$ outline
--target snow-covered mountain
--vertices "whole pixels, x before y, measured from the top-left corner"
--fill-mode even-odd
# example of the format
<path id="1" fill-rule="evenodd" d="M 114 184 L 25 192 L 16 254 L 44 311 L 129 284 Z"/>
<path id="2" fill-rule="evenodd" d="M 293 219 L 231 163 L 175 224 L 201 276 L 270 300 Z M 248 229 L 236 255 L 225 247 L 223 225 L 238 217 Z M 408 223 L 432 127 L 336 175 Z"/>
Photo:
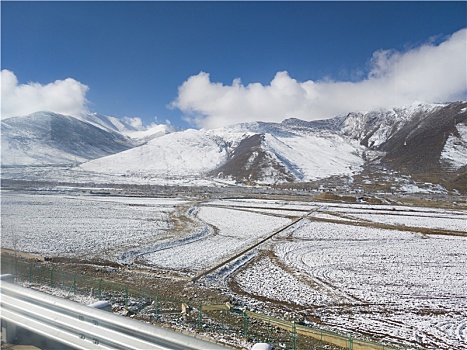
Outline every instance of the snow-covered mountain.
<path id="1" fill-rule="evenodd" d="M 151 140 L 145 144 L 123 152 L 91 161 L 80 165 L 80 169 L 88 171 L 127 175 L 147 175 L 163 177 L 170 176 L 188 176 L 192 175 L 197 176 L 204 174 L 220 165 L 228 159 L 227 149 L 222 140 L 203 131 L 191 130 L 187 130 L 173 133 Z"/>
<path id="2" fill-rule="evenodd" d="M 214 176 L 231 177 L 238 181 L 249 180 L 254 182 L 299 181 L 307 181 L 339 174 L 348 175 L 361 168 L 364 162 L 362 156 L 364 149 L 356 142 L 328 130 L 303 130 L 295 129 L 286 123 L 277 124 L 273 123 L 251 123 L 211 131 L 220 137 L 231 134 L 243 137 L 236 148 L 230 151 L 231 157 L 220 167 L 212 170 L 210 174 Z M 249 130 L 247 134 L 242 134 L 245 130 Z"/>
<path id="3" fill-rule="evenodd" d="M 466 102 L 439 105 L 416 104 L 408 108 L 364 113 L 353 113 L 327 120 L 307 122 L 297 119 L 288 119 L 281 123 L 244 123 L 207 131 L 192 130 L 167 135 L 137 148 L 115 155 L 95 160 L 81 165 L 80 169 L 97 172 L 124 173 L 130 175 L 147 173 L 156 176 L 184 176 L 188 175 L 226 178 L 238 181 L 265 182 L 270 183 L 279 181 L 307 181 L 335 175 L 350 175 L 361 170 L 368 162 L 382 162 L 395 169 L 405 169 L 412 172 L 437 171 L 443 167 L 457 171 L 465 165 L 465 143 Z"/>
<path id="4" fill-rule="evenodd" d="M 280 123 L 253 122 L 239 124 L 213 130 L 189 130 L 174 132 L 165 126 L 159 126 L 159 133 L 140 129 L 135 125 L 95 114 L 79 120 L 47 113 L 37 113 L 26 117 L 12 118 L 2 122 L 2 165 L 26 164 L 61 163 L 66 161 L 81 162 L 77 170 L 106 174 L 116 174 L 141 178 L 154 177 L 172 178 L 177 177 L 219 178 L 243 182 L 266 183 L 308 181 L 334 176 L 348 176 L 356 174 L 374 164 L 379 164 L 383 167 L 419 176 L 429 176 L 445 181 L 447 177 L 461 187 L 466 187 L 467 141 L 467 101 L 437 105 L 415 104 L 407 108 L 361 113 L 352 113 L 325 120 L 309 122 L 297 119 L 288 119 Z M 130 135 L 150 135 L 144 142 Z"/>
<path id="5" fill-rule="evenodd" d="M 3 167 L 22 166 L 67 165 L 80 163 L 123 151 L 144 143 L 153 138 L 164 135 L 171 131 L 169 127 L 165 125 L 155 126 L 149 129 L 137 128 L 115 118 L 96 114 L 91 114 L 80 117 L 72 117 L 49 112 L 38 112 L 25 116 L 9 118 L 1 121 L 1 163 Z"/>

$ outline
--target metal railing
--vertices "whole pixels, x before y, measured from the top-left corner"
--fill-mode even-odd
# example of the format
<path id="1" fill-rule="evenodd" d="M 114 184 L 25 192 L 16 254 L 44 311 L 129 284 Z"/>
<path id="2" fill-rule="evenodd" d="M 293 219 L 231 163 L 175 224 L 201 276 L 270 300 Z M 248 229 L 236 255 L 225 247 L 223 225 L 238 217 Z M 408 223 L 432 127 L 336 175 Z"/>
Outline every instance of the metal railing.
<path id="1" fill-rule="evenodd" d="M 38 335 L 77 349 L 128 349 L 181 350 L 185 349 L 200 350 L 211 349 L 215 350 L 228 349 L 223 346 L 151 325 L 90 307 L 64 299 L 2 281 L 1 288 L 1 316 L 3 324 L 24 328 Z"/>

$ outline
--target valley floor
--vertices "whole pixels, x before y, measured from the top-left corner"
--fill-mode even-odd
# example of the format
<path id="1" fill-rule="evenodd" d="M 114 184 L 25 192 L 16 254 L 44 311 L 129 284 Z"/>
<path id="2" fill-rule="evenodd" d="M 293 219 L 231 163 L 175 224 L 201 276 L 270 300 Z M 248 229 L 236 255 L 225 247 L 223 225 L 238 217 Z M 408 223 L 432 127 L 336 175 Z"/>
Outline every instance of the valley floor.
<path id="1" fill-rule="evenodd" d="M 196 295 L 209 294 L 220 301 L 235 299 L 241 305 L 281 316 L 287 315 L 313 325 L 373 337 L 379 341 L 389 341 L 431 349 L 467 348 L 467 309 L 465 263 L 467 259 L 467 214 L 466 210 L 406 205 L 380 205 L 315 201 L 314 197 L 302 198 L 298 201 L 277 197 L 273 199 L 235 197 L 215 199 L 186 196 L 171 198 L 112 196 L 108 194 L 74 190 L 42 191 L 2 191 L 2 248 L 43 257 L 51 257 L 72 269 L 81 269 L 91 263 L 125 267 L 124 272 L 146 270 L 164 279 L 168 292 L 179 289 L 187 293 L 187 287 Z"/>

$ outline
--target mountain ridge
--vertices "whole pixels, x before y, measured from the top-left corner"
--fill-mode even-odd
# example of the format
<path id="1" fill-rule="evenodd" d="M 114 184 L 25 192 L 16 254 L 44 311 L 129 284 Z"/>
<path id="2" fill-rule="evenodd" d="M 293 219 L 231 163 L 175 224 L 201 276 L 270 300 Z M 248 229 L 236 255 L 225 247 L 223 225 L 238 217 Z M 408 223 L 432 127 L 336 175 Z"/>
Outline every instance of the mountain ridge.
<path id="1" fill-rule="evenodd" d="M 360 173 L 366 166 L 375 165 L 423 178 L 430 178 L 444 184 L 464 184 L 467 160 L 467 101 L 445 104 L 415 104 L 407 108 L 396 108 L 391 110 L 350 113 L 325 120 L 307 121 L 296 118 L 286 119 L 280 123 L 262 122 L 243 123 L 212 130 L 190 130 L 176 131 L 161 126 L 159 133 L 148 133 L 148 138 L 132 139 L 129 134 L 145 131 L 96 114 L 73 123 L 72 117 L 45 113 L 50 120 L 54 119 L 59 127 L 34 121 L 34 117 L 19 117 L 17 125 L 10 118 L 2 121 L 2 166 L 37 165 L 50 161 L 52 165 L 66 163 L 78 165 L 77 170 L 99 173 L 122 174 L 126 176 L 179 177 L 185 176 L 220 179 L 241 183 L 257 183 L 306 182 L 334 176 L 350 177 Z M 25 164 L 11 161 L 11 150 L 16 148 L 29 156 L 25 158 Z M 53 152 L 42 154 L 34 154 L 33 147 L 44 150 L 46 146 L 55 147 Z M 26 118 L 30 123 L 25 126 Z"/>
<path id="2" fill-rule="evenodd" d="M 24 117 L 12 117 L 1 121 L 2 143 L 2 166 L 34 166 L 68 164 L 74 164 L 97 158 L 122 151 L 131 148 L 132 144 L 120 133 L 106 131 L 91 124 L 72 117 L 49 112 L 36 112 Z"/>

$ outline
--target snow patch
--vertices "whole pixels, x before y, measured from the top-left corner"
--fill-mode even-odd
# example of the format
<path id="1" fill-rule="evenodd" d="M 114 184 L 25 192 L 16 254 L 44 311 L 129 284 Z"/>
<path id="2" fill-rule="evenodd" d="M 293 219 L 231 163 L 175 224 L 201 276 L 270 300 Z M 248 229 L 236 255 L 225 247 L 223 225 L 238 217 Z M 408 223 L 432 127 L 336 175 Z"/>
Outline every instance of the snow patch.
<path id="1" fill-rule="evenodd" d="M 460 124 L 455 125 L 459 135 L 451 134 L 448 138 L 441 154 L 441 159 L 447 161 L 455 170 L 467 164 L 467 125 L 459 123 Z"/>

